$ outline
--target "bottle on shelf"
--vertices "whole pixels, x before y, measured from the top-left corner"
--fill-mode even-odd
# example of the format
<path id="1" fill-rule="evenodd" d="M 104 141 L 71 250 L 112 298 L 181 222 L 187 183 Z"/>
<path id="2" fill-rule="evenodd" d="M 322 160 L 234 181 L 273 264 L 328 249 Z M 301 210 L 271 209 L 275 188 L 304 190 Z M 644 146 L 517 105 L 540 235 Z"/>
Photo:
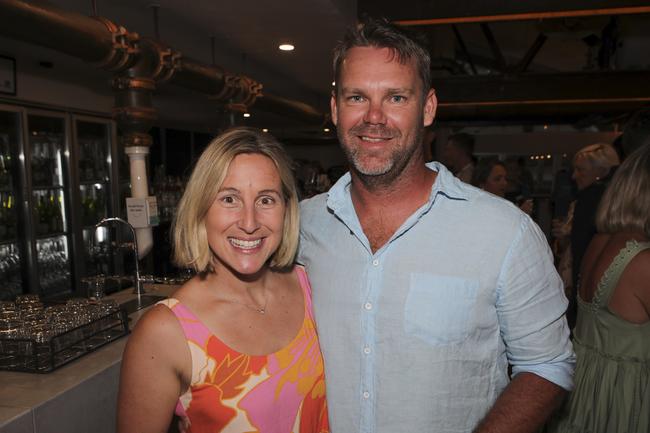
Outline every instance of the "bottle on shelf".
<path id="1" fill-rule="evenodd" d="M 0 205 L 0 241 L 3 241 L 9 238 L 8 234 L 7 213 L 7 206 L 5 197 L 3 193 L 0 193 L 1 200 Z"/>
<path id="2" fill-rule="evenodd" d="M 44 195 L 39 194 L 37 209 L 38 220 L 37 221 L 37 235 L 47 235 L 50 231 L 50 221 L 51 213 L 48 201 Z"/>
<path id="3" fill-rule="evenodd" d="M 57 192 L 50 191 L 49 195 L 48 204 L 50 216 L 50 232 L 56 233 L 60 233 L 64 231 L 63 222 L 63 215 L 62 210 L 61 195 Z"/>
<path id="4" fill-rule="evenodd" d="M 0 219 L 0 241 L 5 240 L 11 240 L 15 239 L 17 235 L 16 228 L 16 220 L 13 192 L 6 192 L 1 194 Z"/>
<path id="5" fill-rule="evenodd" d="M 91 192 L 87 190 L 82 190 L 82 220 L 84 226 L 90 226 L 95 224 L 97 219 L 97 209 L 96 202 Z"/>

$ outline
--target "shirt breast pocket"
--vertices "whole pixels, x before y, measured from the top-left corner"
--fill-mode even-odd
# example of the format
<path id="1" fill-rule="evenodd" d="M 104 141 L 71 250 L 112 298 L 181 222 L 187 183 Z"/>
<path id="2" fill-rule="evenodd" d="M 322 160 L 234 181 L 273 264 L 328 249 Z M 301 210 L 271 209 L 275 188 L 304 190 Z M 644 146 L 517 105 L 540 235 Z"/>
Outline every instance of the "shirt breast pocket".
<path id="1" fill-rule="evenodd" d="M 405 305 L 405 332 L 409 335 L 416 337 L 434 346 L 448 345 L 462 341 L 470 334 L 470 319 L 476 300 L 479 284 L 478 280 L 467 279 L 448 276 L 442 276 L 420 273 L 413 273 L 410 279 L 410 286 Z"/>

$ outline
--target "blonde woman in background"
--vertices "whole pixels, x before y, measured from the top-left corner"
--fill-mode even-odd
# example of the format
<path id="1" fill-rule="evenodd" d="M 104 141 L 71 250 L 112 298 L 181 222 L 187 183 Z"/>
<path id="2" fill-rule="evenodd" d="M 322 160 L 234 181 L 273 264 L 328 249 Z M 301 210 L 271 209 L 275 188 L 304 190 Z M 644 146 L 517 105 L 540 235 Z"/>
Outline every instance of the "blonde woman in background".
<path id="1" fill-rule="evenodd" d="M 566 221 L 562 223 L 555 221 L 553 232 L 555 237 L 564 243 L 570 252 L 570 262 L 568 257 L 560 258 L 561 265 L 560 274 L 565 275 L 565 283 L 570 303 L 567 313 L 567 318 L 570 328 L 574 327 L 576 314 L 576 298 L 575 289 L 583 256 L 589 243 L 596 232 L 595 217 L 600 200 L 612 176 L 615 169 L 621 162 L 615 149 L 610 145 L 602 143 L 587 146 L 579 150 L 573 158 L 573 175 L 578 191 L 576 199 Z M 570 281 L 567 275 L 571 276 Z"/>
<path id="2" fill-rule="evenodd" d="M 617 171 L 602 198 L 596 219 L 598 234 L 594 236 L 584 256 L 578 290 L 578 314 L 573 338 L 577 359 L 574 390 L 550 431 L 560 433 L 650 433 L 650 144 L 646 144 L 628 157 Z"/>

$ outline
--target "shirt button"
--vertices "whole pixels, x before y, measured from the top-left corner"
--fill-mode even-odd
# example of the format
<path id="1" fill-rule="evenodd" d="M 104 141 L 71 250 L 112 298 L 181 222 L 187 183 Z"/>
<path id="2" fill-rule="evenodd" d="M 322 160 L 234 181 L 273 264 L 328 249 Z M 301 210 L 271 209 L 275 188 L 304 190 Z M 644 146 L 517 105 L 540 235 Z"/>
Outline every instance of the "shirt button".
<path id="1" fill-rule="evenodd" d="M 375 259 L 375 261 L 374 259 L 372 263 L 374 266 L 378 266 L 379 264 L 379 260 Z"/>
<path id="2" fill-rule="evenodd" d="M 368 399 L 370 397 L 370 393 L 366 391 L 364 391 L 363 394 L 362 393 L 364 399 Z"/>
<path id="3" fill-rule="evenodd" d="M 370 310 L 372 309 L 372 305 L 369 301 L 368 303 L 365 303 L 364 307 L 366 310 Z"/>
<path id="4" fill-rule="evenodd" d="M 364 347 L 363 351 L 366 355 L 371 353 L 371 351 L 370 347 L 366 346 L 367 347 Z"/>

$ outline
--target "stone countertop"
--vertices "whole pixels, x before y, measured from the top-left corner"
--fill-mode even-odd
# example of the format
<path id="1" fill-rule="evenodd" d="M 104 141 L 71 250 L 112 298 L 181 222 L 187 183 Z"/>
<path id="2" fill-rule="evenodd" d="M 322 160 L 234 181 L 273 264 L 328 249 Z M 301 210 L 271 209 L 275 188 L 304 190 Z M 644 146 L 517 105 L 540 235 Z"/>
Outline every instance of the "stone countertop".
<path id="1" fill-rule="evenodd" d="M 123 351 L 129 336 L 124 336 L 96 350 L 49 373 L 44 374 L 0 371 L 0 432 L 37 432 L 50 430 L 38 428 L 39 424 L 36 412 L 38 408 L 44 406 L 100 376 L 109 370 L 113 370 L 112 376 L 118 373 Z M 147 294 L 168 296 L 176 290 L 177 286 L 156 284 L 145 286 Z M 108 296 L 107 299 L 114 299 L 121 304 L 135 298 L 131 288 Z M 133 328 L 146 309 L 133 312 L 129 317 L 129 330 Z M 117 385 L 112 377 L 108 386 L 116 389 Z M 93 390 L 100 395 L 102 390 Z M 110 417 L 114 418 L 115 414 L 111 413 Z M 115 400 L 111 405 L 115 407 Z"/>

